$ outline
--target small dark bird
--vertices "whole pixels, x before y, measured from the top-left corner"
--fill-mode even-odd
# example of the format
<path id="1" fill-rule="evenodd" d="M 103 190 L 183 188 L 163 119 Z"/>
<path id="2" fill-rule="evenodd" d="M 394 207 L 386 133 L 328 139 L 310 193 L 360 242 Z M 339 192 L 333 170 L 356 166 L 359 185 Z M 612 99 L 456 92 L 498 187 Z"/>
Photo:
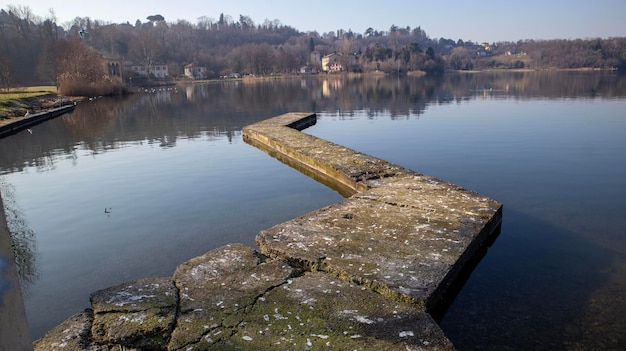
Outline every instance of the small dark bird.
<path id="1" fill-rule="evenodd" d="M 89 33 L 84 29 L 81 29 L 79 32 L 80 37 L 82 38 Z"/>

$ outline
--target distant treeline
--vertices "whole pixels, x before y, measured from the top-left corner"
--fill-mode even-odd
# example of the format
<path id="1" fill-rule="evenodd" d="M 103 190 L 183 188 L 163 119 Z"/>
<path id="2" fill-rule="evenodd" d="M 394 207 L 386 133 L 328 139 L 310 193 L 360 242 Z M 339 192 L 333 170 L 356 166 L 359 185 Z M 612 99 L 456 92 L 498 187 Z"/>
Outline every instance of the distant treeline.
<path id="1" fill-rule="evenodd" d="M 182 20 L 170 23 L 161 15 L 149 15 L 144 22 L 138 20 L 134 23 L 113 24 L 87 18 L 76 18 L 70 23 L 60 26 L 52 12 L 45 19 L 34 15 L 28 7 L 11 6 L 0 11 L 0 87 L 7 89 L 18 84 L 62 83 L 87 81 L 95 88 L 104 73 L 99 70 L 98 60 L 117 59 L 125 67 L 162 65 L 167 67 L 171 78 L 183 77 L 185 65 L 192 64 L 203 67 L 202 78 L 215 78 L 237 73 L 241 75 L 263 75 L 305 72 L 317 72 L 323 70 L 318 58 L 335 52 L 342 71 L 364 72 L 377 71 L 393 74 L 406 74 L 412 71 L 439 73 L 447 69 L 463 70 L 497 68 L 564 69 L 588 68 L 615 69 L 626 70 L 626 38 L 621 38 L 503 42 L 499 43 L 475 43 L 458 39 L 430 38 L 421 27 L 399 27 L 395 25 L 384 31 L 368 28 L 362 33 L 342 30 L 326 33 L 310 32 L 304 33 L 277 20 L 255 23 L 249 16 L 241 15 L 236 18 L 222 14 L 215 18 L 203 16 L 194 23 Z M 127 71 L 123 76 L 127 79 L 132 77 L 133 71 Z M 110 89 L 114 82 L 106 82 Z"/>

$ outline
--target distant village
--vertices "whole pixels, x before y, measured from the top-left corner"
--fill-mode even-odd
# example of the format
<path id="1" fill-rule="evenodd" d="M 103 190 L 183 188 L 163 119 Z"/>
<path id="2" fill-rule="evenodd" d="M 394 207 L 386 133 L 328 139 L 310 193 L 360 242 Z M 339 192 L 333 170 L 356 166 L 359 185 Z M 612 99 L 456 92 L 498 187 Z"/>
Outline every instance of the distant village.
<path id="1" fill-rule="evenodd" d="M 328 73 L 337 73 L 345 71 L 347 69 L 341 64 L 341 54 L 333 53 L 322 56 L 316 51 L 311 53 L 309 64 L 301 66 L 298 70 L 291 73 L 300 74 L 317 74 L 321 72 Z M 152 77 L 158 79 L 168 79 L 170 76 L 167 65 L 154 65 L 149 67 L 143 65 L 135 64 L 127 67 L 127 70 L 132 76 L 145 78 Z M 183 67 L 183 74 L 184 78 L 193 79 L 207 79 L 208 68 L 195 63 L 189 63 Z M 109 75 L 122 77 L 119 62 L 109 61 Z M 356 54 L 348 54 L 348 64 L 353 68 L 358 65 L 358 59 Z M 242 78 L 240 73 L 234 72 L 228 75 L 219 77 L 224 79 L 229 78 Z"/>
<path id="2" fill-rule="evenodd" d="M 181 80 L 232 79 L 263 76 L 362 73 L 376 73 L 392 75 L 441 74 L 449 70 L 457 71 L 519 69 L 539 70 L 552 69 L 605 69 L 626 70 L 626 38 L 606 38 L 544 41 L 520 40 L 515 42 L 477 43 L 460 39 L 432 38 L 420 27 L 390 25 L 390 29 L 380 30 L 368 27 L 363 33 L 340 29 L 329 33 L 302 32 L 277 20 L 256 23 L 248 16 L 231 17 L 222 13 L 216 18 L 201 16 L 196 23 L 180 20 L 169 22 L 162 15 L 151 15 L 134 23 L 111 24 L 85 17 L 76 19 L 60 26 L 54 18 L 37 16 L 27 7 L 10 6 L 0 10 L 0 87 L 6 90 L 18 85 L 55 85 L 69 95 L 87 90 L 91 93 L 108 94 L 122 91 L 120 84 L 132 86 Z"/>

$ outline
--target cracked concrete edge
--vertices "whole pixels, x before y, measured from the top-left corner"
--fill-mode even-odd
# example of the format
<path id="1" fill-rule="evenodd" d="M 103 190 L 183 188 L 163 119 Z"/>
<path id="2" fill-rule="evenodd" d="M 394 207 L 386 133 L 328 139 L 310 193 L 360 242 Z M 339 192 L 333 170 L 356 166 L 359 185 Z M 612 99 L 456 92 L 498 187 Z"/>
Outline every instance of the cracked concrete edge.
<path id="1" fill-rule="evenodd" d="M 461 272 L 484 248 L 484 243 L 492 241 L 498 234 L 501 220 L 502 205 L 495 201 L 451 183 L 432 177 L 419 174 L 388 162 L 300 132 L 305 127 L 315 124 L 316 114 L 289 113 L 243 128 L 244 140 L 297 169 L 320 174 L 325 181 L 349 188 L 341 193 L 349 199 L 311 213 L 304 219 L 296 219 L 263 231 L 258 235 L 256 240 L 261 252 L 271 257 L 288 261 L 292 264 L 306 270 L 322 270 L 367 286 L 390 297 L 426 305 L 428 309 L 435 309 L 457 277 L 461 276 Z M 435 286 L 423 292 L 415 289 L 415 296 L 390 289 L 387 284 L 358 275 L 351 274 L 318 258 L 326 255 L 327 246 L 311 243 L 289 248 L 297 238 L 304 240 L 322 226 L 326 232 L 334 230 L 333 225 L 320 220 L 324 212 L 350 202 L 358 202 L 357 198 L 383 202 L 391 206 L 413 208 L 422 213 L 429 213 L 439 207 L 439 212 L 447 212 L 458 221 L 464 219 L 453 213 L 456 209 L 447 207 L 453 203 L 471 214 L 459 239 L 465 240 L 458 255 L 452 257 L 444 276 L 438 275 Z M 274 234 L 283 230 L 293 234 L 289 235 Z M 410 191 L 410 196 L 399 195 Z M 419 221 L 419 216 L 412 219 Z M 442 200 L 443 205 L 436 204 Z M 346 245 L 336 243 L 340 247 Z M 315 253 L 308 252 L 311 248 Z M 326 234 L 322 239 L 328 239 Z"/>
<path id="2" fill-rule="evenodd" d="M 211 350 L 238 349 L 248 350 L 273 349 L 282 343 L 294 349 L 311 349 L 327 347 L 373 350 L 379 349 L 400 350 L 412 349 L 452 350 L 453 346 L 428 315 L 416 305 L 397 303 L 360 286 L 341 281 L 332 275 L 319 272 L 307 273 L 293 268 L 278 260 L 259 259 L 259 252 L 240 244 L 232 244 L 216 249 L 182 264 L 172 278 L 143 279 L 93 293 L 91 301 L 96 310 L 88 309 L 71 317 L 34 343 L 35 350 L 112 350 L 117 349 L 172 350 L 204 349 Z M 160 308 L 166 308 L 175 319 L 165 330 L 157 330 L 168 334 L 155 335 L 151 330 L 145 331 L 149 337 L 143 337 L 130 329 L 142 324 L 128 320 L 145 309 L 154 310 Z M 185 312 L 181 305 L 184 301 L 185 277 L 193 284 L 205 282 L 206 273 L 214 273 L 215 268 L 225 270 L 216 275 L 215 282 L 202 291 L 191 292 L 190 298 L 202 300 L 194 309 Z M 179 281 L 173 291 L 177 292 L 176 309 L 161 301 L 171 301 L 171 296 L 152 296 L 159 291 L 154 285 L 174 286 L 175 276 Z M 96 335 L 100 329 L 107 335 L 117 333 L 115 338 L 103 338 Z M 237 264 L 254 260 L 254 266 Z M 254 285 L 255 282 L 269 282 L 263 286 Z M 225 257 L 224 252 L 235 253 Z"/>

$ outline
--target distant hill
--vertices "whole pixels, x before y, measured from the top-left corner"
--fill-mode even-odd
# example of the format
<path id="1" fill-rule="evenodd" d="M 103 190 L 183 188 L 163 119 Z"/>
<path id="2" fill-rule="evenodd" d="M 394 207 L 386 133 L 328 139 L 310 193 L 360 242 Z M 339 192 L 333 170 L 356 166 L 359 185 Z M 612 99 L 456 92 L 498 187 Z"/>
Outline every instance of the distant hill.
<path id="1" fill-rule="evenodd" d="M 112 24 L 86 18 L 76 18 L 68 29 L 49 19 L 41 19 L 31 13 L 17 13 L 11 8 L 0 11 L 0 84 L 33 84 L 58 82 L 63 43 L 73 41 L 97 53 L 105 60 L 115 60 L 121 63 L 121 76 L 128 81 L 132 78 L 138 81 L 145 77 L 136 72 L 144 72 L 148 79 L 159 78 L 152 67 L 162 67 L 170 78 L 185 78 L 185 66 L 191 65 L 198 68 L 193 78 L 215 78 L 234 75 L 307 74 L 327 71 L 348 72 L 362 72 L 379 71 L 391 74 L 406 74 L 412 71 L 439 73 L 447 69 L 464 70 L 487 69 L 571 69 L 588 68 L 625 70 L 626 66 L 626 38 L 528 41 L 492 43 L 477 43 L 430 38 L 421 27 L 402 27 L 394 26 L 382 31 L 369 28 L 363 33 L 340 30 L 331 33 L 303 32 L 277 21 L 254 22 L 247 15 L 235 19 L 222 13 L 216 21 L 203 16 L 195 25 L 182 19 L 170 24 L 162 15 L 149 16 L 145 22 L 138 21 L 134 24 Z"/>

